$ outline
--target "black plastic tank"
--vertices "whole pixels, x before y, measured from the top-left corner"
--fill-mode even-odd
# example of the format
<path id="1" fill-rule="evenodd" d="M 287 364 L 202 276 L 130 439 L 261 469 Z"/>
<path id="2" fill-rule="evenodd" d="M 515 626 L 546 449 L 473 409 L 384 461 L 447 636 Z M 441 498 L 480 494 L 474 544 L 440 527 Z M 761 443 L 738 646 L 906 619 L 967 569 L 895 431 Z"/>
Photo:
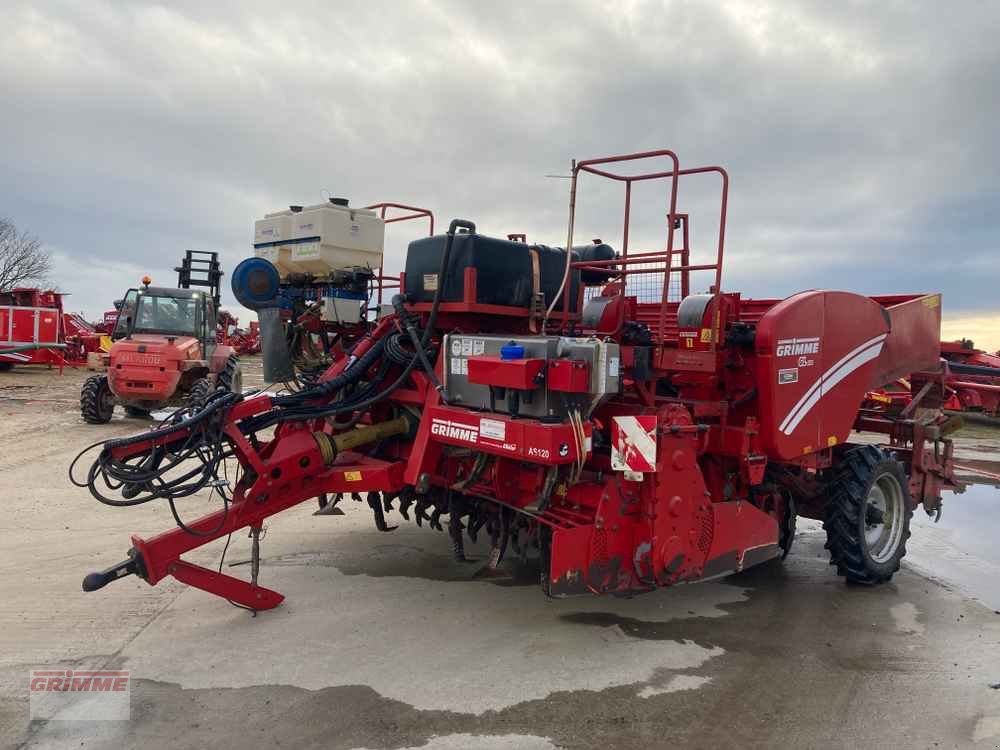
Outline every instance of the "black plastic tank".
<path id="1" fill-rule="evenodd" d="M 573 246 L 574 260 L 578 259 L 587 262 L 613 260 L 616 256 L 615 250 L 605 243 L 596 242 L 585 246 Z M 586 284 L 601 284 L 618 275 L 617 271 L 613 268 L 603 267 L 607 270 L 582 270 L 582 281 Z"/>
<path id="2" fill-rule="evenodd" d="M 465 268 L 475 268 L 477 273 L 476 303 L 529 308 L 533 289 L 531 250 L 537 251 L 539 258 L 539 281 L 545 304 L 549 305 L 558 293 L 565 269 L 566 257 L 564 249 L 522 243 L 475 234 L 456 234 L 454 240 L 446 280 L 442 292 L 442 302 L 457 302 L 464 298 Z M 408 248 L 405 270 L 405 292 L 411 301 L 432 302 L 437 288 L 441 259 L 447 239 L 445 234 L 412 241 Z M 573 261 L 615 258 L 614 250 L 603 244 L 574 248 Z M 579 269 L 572 269 L 570 279 L 570 309 L 575 311 L 581 275 Z M 599 283 L 607 277 L 601 272 L 594 281 L 594 272 L 587 272 L 585 283 Z"/>

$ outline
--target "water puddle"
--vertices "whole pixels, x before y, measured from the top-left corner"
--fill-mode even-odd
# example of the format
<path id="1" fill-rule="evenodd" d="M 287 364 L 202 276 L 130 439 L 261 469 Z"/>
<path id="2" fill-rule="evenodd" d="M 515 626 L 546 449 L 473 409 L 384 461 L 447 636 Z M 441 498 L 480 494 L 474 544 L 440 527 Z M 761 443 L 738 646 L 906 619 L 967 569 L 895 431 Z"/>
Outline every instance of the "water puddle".
<path id="1" fill-rule="evenodd" d="M 1000 610 L 1000 493 L 1000 487 L 988 484 L 972 484 L 962 493 L 945 493 L 943 515 L 937 524 L 920 509 L 915 510 L 912 522 L 913 532 L 908 547 L 906 563 L 920 572 L 961 591 L 978 600 L 991 609 Z"/>

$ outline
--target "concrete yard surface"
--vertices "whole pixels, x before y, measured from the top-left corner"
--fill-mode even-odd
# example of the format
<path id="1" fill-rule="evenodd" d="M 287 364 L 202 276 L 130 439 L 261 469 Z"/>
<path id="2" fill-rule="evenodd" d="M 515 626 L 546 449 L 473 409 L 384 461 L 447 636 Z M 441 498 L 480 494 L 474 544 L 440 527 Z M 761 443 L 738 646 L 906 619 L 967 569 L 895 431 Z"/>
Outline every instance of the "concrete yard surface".
<path id="1" fill-rule="evenodd" d="M 288 597 L 278 609 L 253 615 L 208 594 L 169 581 L 152 588 L 133 576 L 88 595 L 80 589 L 84 574 L 123 560 L 131 533 L 148 535 L 174 526 L 168 507 L 157 503 L 122 510 L 103 506 L 67 480 L 66 469 L 77 452 L 94 441 L 138 431 L 149 423 L 122 418 L 98 427 L 83 424 L 75 400 L 85 373 L 20 369 L 0 375 L 0 481 L 5 507 L 0 565 L 0 746 L 32 748 L 226 748 L 241 747 L 497 749 L 684 747 L 707 748 L 1000 748 L 1000 597 L 997 592 L 1000 491 L 988 484 L 948 498 L 941 525 L 915 519 L 910 557 L 890 584 L 871 588 L 846 585 L 829 566 L 820 524 L 802 521 L 791 556 L 718 581 L 666 590 L 638 597 L 547 600 L 539 590 L 537 566 L 510 561 L 504 578 L 481 577 L 486 546 L 469 547 L 477 562 L 453 563 L 447 536 L 392 516 L 393 533 L 378 533 L 366 505 L 344 501 L 345 516 L 314 517 L 312 501 L 270 519 L 262 545 L 261 583 Z M 126 721 L 29 721 L 28 676 L 31 669 L 117 669 L 131 673 L 131 719 Z M 958 439 L 964 456 L 993 466 L 1000 456 L 1000 434 L 981 429 Z M 248 578 L 249 539 L 234 534 L 224 564 L 232 575 Z M 217 542 L 189 556 L 194 562 L 218 566 L 223 546 Z M 216 506 L 206 497 L 178 503 L 186 519 Z M 250 362 L 245 386 L 260 387 L 259 364 Z"/>

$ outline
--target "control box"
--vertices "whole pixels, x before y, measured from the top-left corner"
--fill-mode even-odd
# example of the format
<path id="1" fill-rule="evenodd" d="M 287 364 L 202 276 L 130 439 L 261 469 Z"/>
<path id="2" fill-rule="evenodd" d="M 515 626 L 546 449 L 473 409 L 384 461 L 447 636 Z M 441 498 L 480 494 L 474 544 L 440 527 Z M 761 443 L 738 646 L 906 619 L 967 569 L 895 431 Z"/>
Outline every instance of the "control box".
<path id="1" fill-rule="evenodd" d="M 607 396 L 620 392 L 620 352 L 618 344 L 593 337 L 522 336 L 518 337 L 472 334 L 449 334 L 443 339 L 444 383 L 451 404 L 479 410 L 562 422 L 570 407 L 586 412 Z"/>

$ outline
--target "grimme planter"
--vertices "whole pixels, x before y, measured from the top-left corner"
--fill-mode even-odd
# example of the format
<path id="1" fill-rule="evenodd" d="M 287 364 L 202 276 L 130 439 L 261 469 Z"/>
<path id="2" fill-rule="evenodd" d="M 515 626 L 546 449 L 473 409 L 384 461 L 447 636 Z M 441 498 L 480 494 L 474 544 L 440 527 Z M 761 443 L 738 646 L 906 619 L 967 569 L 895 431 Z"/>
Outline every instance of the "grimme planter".
<path id="1" fill-rule="evenodd" d="M 465 538 L 486 534 L 492 543 L 487 567 L 495 569 L 508 552 L 538 555 L 542 590 L 549 596 L 638 592 L 726 575 L 788 553 L 798 515 L 824 521 L 832 565 L 848 580 L 875 585 L 891 578 L 904 556 L 913 508 L 939 512 L 942 489 L 955 486 L 939 361 L 940 296 L 936 293 L 876 296 L 825 290 L 803 292 L 784 299 L 752 299 L 721 290 L 729 177 L 722 167 L 682 168 L 673 152 L 666 150 L 573 162 L 567 243 L 561 248 L 488 237 L 470 221 L 452 220 L 447 232 L 411 242 L 398 294 L 375 321 L 344 303 L 327 303 L 327 310 L 351 312 L 344 325 L 361 332 L 315 381 L 279 395 L 219 392 L 155 430 L 105 442 L 82 485 L 109 505 L 167 501 L 179 526 L 152 537 L 133 537 L 128 559 L 83 580 L 89 591 L 131 573 L 154 585 L 169 576 L 246 607 L 267 610 L 283 596 L 258 584 L 259 533 L 266 518 L 315 497 L 325 514 L 338 514 L 343 496 L 366 501 L 378 530 L 391 533 L 390 512 L 447 533 L 456 559 L 465 560 Z M 371 267 L 382 262 L 379 216 L 351 212 L 344 201 L 337 210 L 311 206 L 263 227 L 284 233 L 263 248 L 281 265 L 326 258 L 331 270 L 306 271 L 326 282 L 334 300 L 337 278 L 350 282 L 360 240 Z M 266 370 L 293 370 L 279 313 L 286 297 L 296 295 L 294 271 L 259 255 L 238 266 L 232 284 L 241 303 L 259 311 Z M 601 242 L 574 247 L 576 194 L 583 177 L 614 180 L 624 189 L 624 231 L 619 253 Z M 705 261 L 696 263 L 688 243 L 688 215 L 678 209 L 679 187 L 697 176 L 719 183 L 718 239 Z M 662 250 L 637 251 L 628 245 L 632 186 L 654 179 L 666 184 L 665 242 Z M 185 553 L 247 526 L 254 540 L 250 582 L 186 561 Z M 860 410 L 866 392 L 907 375 L 921 391 L 921 420 Z M 224 507 L 197 520 L 181 521 L 179 499 L 211 486 L 225 495 Z M 850 443 L 855 427 L 885 434 L 883 445 Z M 656 158 L 666 163 L 651 173 L 630 172 L 637 161 Z M 287 241 L 294 223 L 313 225 L 310 237 Z M 336 314 L 323 321 L 336 330 Z"/>

